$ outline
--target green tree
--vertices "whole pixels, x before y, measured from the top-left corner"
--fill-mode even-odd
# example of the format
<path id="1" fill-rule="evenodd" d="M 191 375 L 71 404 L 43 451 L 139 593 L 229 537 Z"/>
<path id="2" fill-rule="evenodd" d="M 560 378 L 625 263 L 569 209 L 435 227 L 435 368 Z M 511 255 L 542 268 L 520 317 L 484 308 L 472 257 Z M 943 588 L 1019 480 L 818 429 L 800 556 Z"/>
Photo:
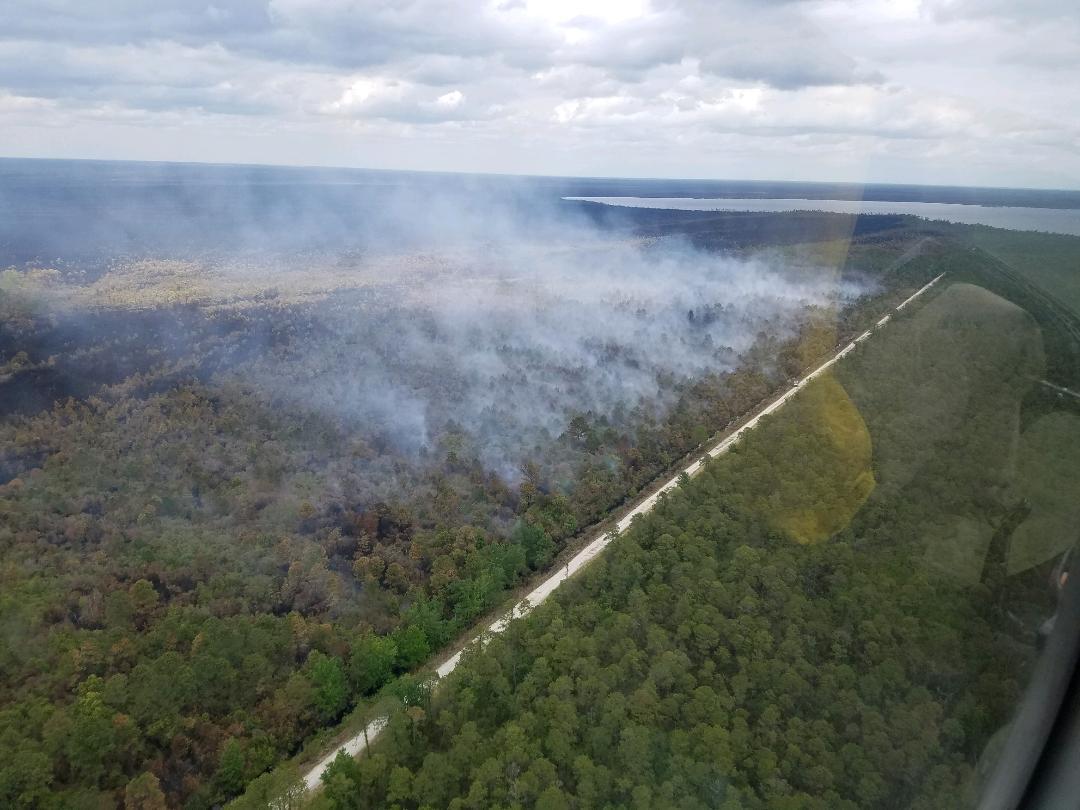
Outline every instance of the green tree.
<path id="1" fill-rule="evenodd" d="M 328 656 L 316 650 L 310 654 L 307 664 L 308 676 L 314 691 L 314 706 L 322 721 L 331 721 L 337 719 L 348 706 L 349 696 L 348 682 L 340 658 Z"/>
<path id="2" fill-rule="evenodd" d="M 124 799 L 124 810 L 166 810 L 167 804 L 158 779 L 155 775 L 149 772 L 145 772 L 130 781 L 125 788 Z"/>
<path id="3" fill-rule="evenodd" d="M 423 630 L 415 625 L 409 625 L 394 632 L 392 637 L 397 651 L 397 657 L 396 668 L 400 671 L 407 671 L 426 661 L 431 652 L 428 640 Z"/>
<path id="4" fill-rule="evenodd" d="M 0 766 L 0 806 L 4 806 L 29 810 L 46 805 L 50 786 L 54 780 L 52 764 L 48 756 L 43 752 L 29 747 L 28 741 L 20 741 L 24 747 L 5 759 Z"/>
<path id="5" fill-rule="evenodd" d="M 140 627 L 144 627 L 149 620 L 159 601 L 159 595 L 149 580 L 141 579 L 133 583 L 128 590 L 132 609 L 137 622 Z"/>
<path id="6" fill-rule="evenodd" d="M 117 740 L 117 728 L 113 721 L 113 714 L 104 703 L 101 692 L 103 687 L 102 680 L 97 676 L 92 676 L 78 686 L 78 696 L 70 714 L 71 721 L 70 726 L 63 734 L 62 746 L 72 770 L 85 784 L 98 785 L 106 773 L 108 763 L 115 751 Z"/>
<path id="7" fill-rule="evenodd" d="M 359 762 L 340 749 L 337 755 L 324 772 L 321 779 L 325 796 L 332 810 L 357 810 L 364 806 L 359 792 L 363 778 Z"/>
<path id="8" fill-rule="evenodd" d="M 545 567 L 552 559 L 555 548 L 555 544 L 544 530 L 538 526 L 523 522 L 518 525 L 512 538 L 513 541 L 519 543 L 525 551 L 526 563 L 530 569 L 536 570 Z"/>
<path id="9" fill-rule="evenodd" d="M 371 694 L 383 686 L 392 677 L 394 665 L 398 654 L 393 638 L 367 633 L 354 645 L 349 661 L 349 674 L 355 691 L 361 695 Z"/>
<path id="10" fill-rule="evenodd" d="M 412 792 L 413 774 L 407 767 L 397 766 L 391 772 L 386 797 L 389 802 L 405 804 L 411 800 Z"/>
<path id="11" fill-rule="evenodd" d="M 240 741 L 235 738 L 230 738 L 223 746 L 215 779 L 220 790 L 227 795 L 235 795 L 243 789 L 246 779 L 246 766 L 244 749 Z"/>
<path id="12" fill-rule="evenodd" d="M 251 782 L 244 794 L 229 805 L 229 810 L 265 810 L 269 807 L 279 810 L 300 810 L 305 806 L 306 787 L 296 768 L 290 765 L 278 768 L 261 775 Z"/>

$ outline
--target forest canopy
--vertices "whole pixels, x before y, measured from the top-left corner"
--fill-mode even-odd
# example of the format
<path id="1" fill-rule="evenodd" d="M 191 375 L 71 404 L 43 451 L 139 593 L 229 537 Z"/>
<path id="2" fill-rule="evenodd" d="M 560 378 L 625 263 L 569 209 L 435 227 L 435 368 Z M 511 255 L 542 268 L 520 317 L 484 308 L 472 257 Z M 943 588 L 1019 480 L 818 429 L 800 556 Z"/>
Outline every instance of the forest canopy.
<path id="1" fill-rule="evenodd" d="M 1010 548 L 1028 543 L 1019 528 L 1031 516 L 1016 469 L 1017 441 L 1040 441 L 1048 417 L 1019 419 L 1043 356 L 1040 336 L 1032 316 L 982 287 L 956 282 L 914 313 L 897 319 L 745 438 L 735 451 L 710 462 L 700 476 L 671 492 L 656 511 L 636 521 L 583 576 L 560 589 L 553 599 L 468 656 L 416 713 L 398 708 L 372 754 L 353 761 L 341 756 L 326 773 L 319 807 L 550 808 L 963 807 L 974 801 L 1034 659 L 1034 630 L 1054 608 L 1045 577 L 1057 549 L 1046 548 L 1023 571 L 1003 576 Z M 805 521 L 791 522 L 810 479 L 817 482 L 808 498 L 835 525 L 819 542 L 806 543 Z M 836 430 L 848 430 L 872 444 L 872 472 L 858 440 L 851 452 L 836 452 Z M 1075 525 L 1057 539 L 1075 544 Z M 1067 426 L 1059 440 L 1076 441 Z"/>
<path id="2" fill-rule="evenodd" d="M 406 805 L 427 802 L 415 786 L 426 745 L 443 752 L 431 726 L 437 714 L 414 675 L 533 576 L 573 549 L 585 531 L 792 382 L 943 269 L 1019 303 L 977 310 L 958 334 L 983 338 L 1001 309 L 1027 349 L 998 345 L 988 360 L 966 336 L 945 366 L 924 340 L 849 374 L 876 343 L 796 399 L 816 418 L 770 420 L 772 448 L 704 510 L 722 529 L 667 530 L 696 564 L 719 573 L 736 549 L 773 549 L 793 572 L 816 555 L 850 554 L 842 577 L 904 600 L 922 599 L 921 583 L 862 581 L 862 544 L 900 531 L 907 554 L 942 515 L 910 494 L 928 461 L 910 451 L 912 435 L 943 443 L 942 426 L 969 422 L 984 435 L 1019 418 L 1025 429 L 1015 462 L 1029 469 L 1041 448 L 1056 447 L 1060 457 L 1031 485 L 979 476 L 943 454 L 933 455 L 934 474 L 960 476 L 947 530 L 970 539 L 965 547 L 933 542 L 919 552 L 961 548 L 925 567 L 936 576 L 995 555 L 1001 526 L 1017 524 L 1008 570 L 1041 566 L 1069 543 L 1059 538 L 1065 501 L 1051 494 L 1070 463 L 1071 415 L 1018 407 L 967 420 L 977 396 L 881 418 L 897 395 L 874 370 L 909 365 L 910 381 L 963 379 L 982 387 L 987 369 L 1007 360 L 1013 383 L 992 389 L 990 402 L 1013 403 L 1020 377 L 1039 368 L 1041 330 L 1048 372 L 1071 368 L 1067 330 L 1000 277 L 978 278 L 979 262 L 949 236 L 908 221 L 788 215 L 685 221 L 665 216 L 580 241 L 408 254 L 309 253 L 271 256 L 123 257 L 22 263 L 0 273 L 0 805 L 18 808 L 217 807 L 245 791 L 253 797 L 291 790 L 295 775 L 274 765 L 318 753 L 342 718 L 366 716 L 385 701 L 412 709 L 407 750 L 388 739 L 386 751 L 344 769 L 396 763 L 363 793 Z M 731 628 L 707 625 L 731 606 L 725 596 L 701 622 L 699 650 L 656 616 L 672 644 L 635 639 L 631 672 L 650 670 L 661 653 L 673 673 L 655 682 L 659 703 L 690 687 L 681 666 L 720 696 L 719 660 L 710 675 L 698 671 Z M 646 555 L 623 572 L 594 609 L 613 610 L 638 590 L 672 611 L 671 592 L 652 592 L 640 566 L 672 562 Z M 525 691 L 479 726 L 494 739 L 509 718 L 535 712 Z M 637 747 L 651 750 L 662 714 L 642 709 Z M 738 631 L 782 639 L 780 612 Z M 754 780 L 726 770 L 733 795 L 763 796 Z M 547 652 L 551 678 L 566 678 L 573 657 Z M 819 774 L 815 783 L 783 778 L 801 791 L 842 789 Z M 351 769 L 324 798 L 357 795 Z M 561 761 L 537 785 L 574 784 Z M 823 640 L 791 652 L 813 663 Z M 941 331 L 959 317 L 948 307 L 931 328 Z M 1002 714 L 996 709 L 973 726 L 982 735 Z M 581 743 L 567 727 L 565 747 L 577 757 Z M 1032 517 L 1012 507 L 1021 487 Z M 576 642 L 594 644 L 588 622 Z M 910 705 L 934 712 L 919 693 Z"/>

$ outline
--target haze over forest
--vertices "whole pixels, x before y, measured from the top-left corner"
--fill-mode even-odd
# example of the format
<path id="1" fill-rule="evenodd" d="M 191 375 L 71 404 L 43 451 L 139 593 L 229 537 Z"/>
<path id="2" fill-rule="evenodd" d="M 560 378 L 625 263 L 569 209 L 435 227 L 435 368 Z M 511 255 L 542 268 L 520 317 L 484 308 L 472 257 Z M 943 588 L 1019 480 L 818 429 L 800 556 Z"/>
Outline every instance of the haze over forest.
<path id="1" fill-rule="evenodd" d="M 27 810 L 546 810 L 968 808 L 989 788 L 1001 752 L 1025 747 L 1014 714 L 1040 657 L 1072 629 L 1054 619 L 1069 592 L 1080 512 L 1080 92 L 1080 6 L 1071 0 L 797 0 L 213 0 L 0 0 L 0 710 L 0 807 Z"/>
<path id="2" fill-rule="evenodd" d="M 544 569 L 571 538 L 802 367 L 808 355 L 837 341 L 839 314 L 884 292 L 873 262 L 845 268 L 835 251 L 761 241 L 740 251 L 718 252 L 686 232 L 648 231 L 522 184 L 385 175 L 358 185 L 315 174 L 248 172 L 200 167 L 8 162 L 3 240 L 9 266 L 0 273 L 2 332 L 0 469 L 4 515 L 6 725 L 18 730 L 11 749 L 49 763 L 3 784 L 11 801 L 65 805 L 111 801 L 145 788 L 174 804 L 209 806 L 234 796 L 280 758 L 290 756 L 398 675 L 421 665 L 531 572 Z M 132 731 L 85 749 L 80 723 L 115 722 L 120 712 Z M 224 777 L 219 758 L 238 753 L 244 762 Z M 391 658 L 374 671 L 379 643 Z M 119 642 L 131 655 L 107 654 Z"/>
<path id="3" fill-rule="evenodd" d="M 1028 233 L 1023 251 L 994 232 L 902 217 L 818 213 L 754 214 L 623 209 L 562 199 L 589 191 L 687 193 L 677 184 L 201 166 L 5 161 L 0 289 L 0 485 L 3 645 L 2 801 L 31 807 L 213 807 L 234 799 L 256 806 L 297 789 L 295 764 L 324 756 L 339 721 L 347 730 L 385 710 L 400 735 L 400 710 L 432 706 L 423 673 L 452 642 L 589 536 L 587 532 L 678 465 L 942 272 L 997 291 L 949 295 L 940 324 L 959 319 L 957 368 L 967 368 L 975 399 L 928 395 L 959 420 L 974 401 L 999 403 L 1001 424 L 1017 424 L 1013 382 L 987 400 L 994 374 L 969 339 L 985 318 L 1009 312 L 1001 346 L 991 352 L 1017 386 L 1042 376 L 1068 387 L 1076 366 L 1067 320 L 1020 283 L 985 274 L 983 263 L 1037 254 L 1046 273 L 1025 275 L 1046 291 L 1069 294 L 1070 238 Z M 883 423 L 875 399 L 856 407 L 841 386 L 815 382 L 824 435 L 809 431 L 785 457 L 843 462 L 789 481 L 788 474 L 732 497 L 768 534 L 735 533 L 731 542 L 841 547 L 881 509 L 909 509 L 933 481 L 910 474 L 938 458 L 892 449 L 906 406 Z M 934 558 L 932 568 L 967 572 L 940 597 L 965 606 L 969 584 L 998 569 L 978 559 L 987 534 L 1010 526 L 1017 546 L 1004 557 L 1035 572 L 1013 585 L 1037 613 L 1031 584 L 1055 561 L 1065 505 L 1037 487 L 1021 496 L 1037 507 L 1027 523 L 1011 483 L 991 487 L 956 471 L 957 492 L 904 525 L 933 525 L 953 557 Z M 983 645 L 948 682 L 961 702 L 981 677 L 999 697 L 954 719 L 966 730 L 934 747 L 955 790 L 1009 706 L 1008 690 L 1032 660 L 1026 653 L 999 670 Z M 333 808 L 380 805 L 390 772 L 419 774 L 393 788 L 404 807 L 430 804 L 421 748 L 386 745 L 400 765 L 372 757 L 360 772 L 331 768 L 332 788 L 309 799 Z M 748 802 L 795 792 L 861 801 L 887 788 L 840 773 L 774 785 L 761 771 L 732 766 L 725 776 Z M 904 187 L 909 199 L 1068 206 L 1069 193 Z M 1039 420 L 1056 403 L 1035 399 L 1031 440 L 1068 447 L 1073 424 L 1066 413 Z M 955 613 L 975 639 L 986 637 L 1003 613 Z M 1024 313 L 987 303 L 1009 294 L 1044 320 L 1041 340 Z M 977 430 L 970 441 L 987 443 L 980 471 L 997 466 L 1003 446 Z M 919 535 L 905 534 L 896 552 L 926 566 Z M 611 784 L 611 802 L 626 803 L 638 787 Z M 560 759 L 567 789 L 590 791 Z M 670 788 L 701 799 L 715 783 Z M 730 191 L 769 194 L 769 186 L 719 184 Z M 414 743 L 428 738 L 431 722 L 416 720 Z M 939 436 L 940 413 L 934 425 L 900 433 Z M 456 773 L 465 791 L 471 764 Z"/>

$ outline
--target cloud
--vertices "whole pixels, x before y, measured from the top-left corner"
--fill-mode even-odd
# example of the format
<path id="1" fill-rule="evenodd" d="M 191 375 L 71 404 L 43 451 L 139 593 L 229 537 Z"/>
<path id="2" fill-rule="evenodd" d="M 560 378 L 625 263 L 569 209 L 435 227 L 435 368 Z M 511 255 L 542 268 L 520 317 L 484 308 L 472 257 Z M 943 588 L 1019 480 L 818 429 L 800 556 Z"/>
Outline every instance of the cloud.
<path id="1" fill-rule="evenodd" d="M 240 115 L 267 115 L 283 110 L 282 96 L 272 91 L 284 75 L 244 61 L 216 43 L 195 47 L 168 41 L 157 41 L 135 44 L 70 47 L 47 42 L 0 42 L 0 85 L 13 93 L 47 99 L 62 99 L 117 104 L 136 109 L 200 109 Z"/>
<path id="2" fill-rule="evenodd" d="M 267 55 L 308 61 L 352 69 L 386 64 L 418 54 L 467 58 L 474 57 L 499 58 L 518 67 L 534 68 L 543 64 L 555 40 L 553 32 L 534 24 L 524 9 L 483 3 L 448 3 L 435 0 L 377 0 L 367 3 L 357 3 L 352 0 L 270 0 L 269 8 L 276 35 L 249 45 Z"/>
<path id="3" fill-rule="evenodd" d="M 923 0 L 922 7 L 928 13 L 941 20 L 975 19 L 982 18 L 999 18 L 1014 21 L 1024 21 L 1040 23 L 1049 20 L 1080 20 L 1080 6 L 1071 0 L 1024 0 L 1024 2 L 1014 2 L 1010 0 Z"/>
<path id="4" fill-rule="evenodd" d="M 134 0 L 96 0 L 92 4 L 73 0 L 5 0 L 4 28 L 2 36 L 7 39 L 30 39 L 66 42 L 72 44 L 116 44 L 156 38 L 167 38 L 191 44 L 200 44 L 209 41 L 239 41 L 273 29 L 266 0 L 216 0 L 209 2 L 186 0 L 156 0 L 152 4 Z"/>
<path id="5" fill-rule="evenodd" d="M 568 62 L 611 67 L 625 76 L 662 65 L 694 61 L 704 74 L 789 89 L 811 86 L 874 83 L 882 81 L 881 73 L 860 65 L 856 59 L 838 49 L 795 2 L 764 4 L 727 0 L 700 2 L 685 0 L 643 17 L 605 28 L 561 52 Z"/>
<path id="6" fill-rule="evenodd" d="M 357 79 L 348 83 L 338 98 L 321 107 L 321 112 L 330 115 L 361 119 L 379 119 L 415 123 L 429 123 L 472 120 L 490 117 L 492 110 L 471 105 L 462 90 L 455 89 L 445 92 L 402 80 L 375 77 Z"/>
<path id="7" fill-rule="evenodd" d="M 1080 176 L 1080 159 L 1068 145 L 1080 127 L 1080 16 L 1072 2 L 1041 0 L 1024 4 L 962 0 L 801 0 L 778 2 L 715 0 L 165 0 L 149 4 L 132 0 L 4 0 L 6 25 L 0 31 L 0 94 L 21 100 L 17 119 L 0 128 L 0 152 L 24 155 L 38 140 L 33 133 L 81 122 L 64 148 L 103 157 L 134 151 L 145 157 L 144 130 L 156 121 L 203 134 L 216 147 L 206 158 L 311 163 L 313 149 L 321 160 L 416 168 L 583 173 L 789 176 L 789 171 L 852 171 L 853 137 L 863 153 L 858 170 L 901 181 L 922 175 L 984 183 L 990 166 L 1044 185 L 1052 173 Z M 809 138 L 821 149 L 813 168 L 801 157 Z M 139 133 L 117 130 L 138 121 Z"/>

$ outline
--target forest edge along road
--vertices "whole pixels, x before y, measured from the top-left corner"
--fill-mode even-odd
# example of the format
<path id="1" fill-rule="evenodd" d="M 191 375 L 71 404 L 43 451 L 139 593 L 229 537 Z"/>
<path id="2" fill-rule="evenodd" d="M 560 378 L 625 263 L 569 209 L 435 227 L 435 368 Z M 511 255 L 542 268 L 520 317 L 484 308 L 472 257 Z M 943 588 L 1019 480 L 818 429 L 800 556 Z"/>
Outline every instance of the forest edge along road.
<path id="1" fill-rule="evenodd" d="M 619 519 L 614 528 L 597 537 L 510 609 L 507 615 L 493 622 L 459 648 L 435 670 L 440 681 L 455 670 L 463 654 L 484 636 L 503 632 L 512 620 L 526 615 L 550 596 L 562 582 L 576 574 L 603 551 L 615 538 L 629 527 L 635 517 L 648 513 L 655 507 L 662 495 L 677 487 L 682 476 L 694 477 L 702 468 L 703 458 L 697 458 Z M 934 286 L 945 274 L 941 273 L 898 305 L 892 313 L 887 314 L 841 349 L 829 359 L 799 380 L 735 431 L 704 453 L 710 458 L 715 458 L 725 453 L 739 441 L 743 435 L 757 426 L 762 418 L 775 412 L 797 393 L 804 385 L 822 374 L 888 322 L 892 316 Z M 359 733 L 324 757 L 303 776 L 307 790 L 318 790 L 322 775 L 341 750 L 350 756 L 356 756 L 378 737 L 386 724 L 388 718 L 376 717 Z"/>
<path id="2" fill-rule="evenodd" d="M 831 357 L 804 377 L 795 381 L 789 389 L 766 406 L 734 432 L 713 446 L 625 514 L 612 529 L 597 537 L 511 608 L 507 615 L 491 623 L 458 649 L 435 670 L 439 680 L 446 678 L 457 666 L 464 652 L 486 636 L 503 632 L 512 620 L 526 615 L 550 596 L 563 581 L 575 575 L 630 526 L 635 517 L 649 513 L 657 504 L 661 496 L 677 487 L 683 475 L 692 477 L 701 471 L 704 456 L 715 458 L 725 453 L 739 441 L 743 435 L 757 426 L 762 418 L 775 412 L 797 393 L 804 385 L 822 374 L 888 322 L 892 316 L 934 286 L 946 274 L 942 273 L 915 292 Z M 308 791 L 317 791 L 323 774 L 341 750 L 349 756 L 356 756 L 378 737 L 388 721 L 386 717 L 376 717 L 360 732 L 325 756 L 303 776 Z"/>
<path id="3" fill-rule="evenodd" d="M 598 536 L 510 609 L 507 615 L 493 622 L 459 648 L 435 670 L 440 681 L 455 670 L 463 654 L 484 636 L 503 632 L 512 620 L 526 615 L 550 596 L 562 582 L 576 574 L 603 551 L 615 538 L 629 527 L 635 517 L 648 513 L 655 507 L 662 495 L 677 487 L 683 474 L 693 478 L 702 469 L 703 459 L 697 458 L 619 519 L 613 529 Z M 804 385 L 822 374 L 888 322 L 894 313 L 889 313 L 804 377 L 795 381 L 793 385 L 735 431 L 704 453 L 710 458 L 715 458 L 725 453 L 739 441 L 743 435 L 757 426 L 762 418 L 775 412 L 797 393 Z M 307 790 L 317 790 L 323 774 L 341 750 L 349 756 L 356 756 L 378 737 L 388 721 L 385 717 L 377 717 L 359 733 L 324 757 L 303 776 Z M 945 274 L 941 273 L 898 305 L 893 312 L 898 312 L 935 285 Z"/>

